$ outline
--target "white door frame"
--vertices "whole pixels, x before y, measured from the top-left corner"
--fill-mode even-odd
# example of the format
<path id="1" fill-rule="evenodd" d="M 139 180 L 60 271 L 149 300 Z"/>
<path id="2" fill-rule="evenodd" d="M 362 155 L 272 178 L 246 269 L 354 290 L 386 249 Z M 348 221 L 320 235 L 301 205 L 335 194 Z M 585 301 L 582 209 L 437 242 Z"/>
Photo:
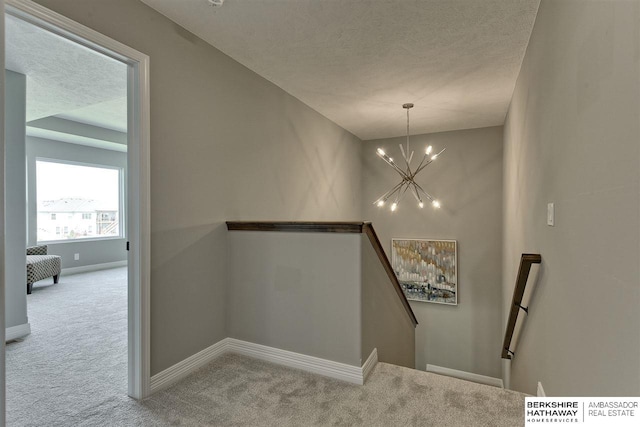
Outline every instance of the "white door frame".
<path id="1" fill-rule="evenodd" d="M 0 12 L 3 18 L 0 22 L 0 62 L 2 66 L 2 73 L 0 76 L 0 203 L 2 207 L 0 210 L 0 306 L 2 309 L 0 312 L 0 327 L 3 338 L 0 344 L 1 348 L 0 357 L 0 427 L 5 427 L 5 335 L 6 331 L 5 326 L 5 250 L 5 193 L 4 189 L 5 185 L 5 145 L 4 136 L 5 126 L 4 122 L 5 102 L 5 39 L 4 0 L 0 0 Z"/>
<path id="2" fill-rule="evenodd" d="M 149 395 L 150 387 L 150 226 L 149 159 L 150 118 L 149 79 L 149 57 L 127 46 L 29 0 L 5 0 L 5 12 L 122 62 L 128 65 L 128 144 L 127 155 L 128 172 L 127 238 L 130 243 L 128 261 L 128 394 L 137 399 L 141 399 Z M 0 290 L 4 295 L 4 282 Z"/>

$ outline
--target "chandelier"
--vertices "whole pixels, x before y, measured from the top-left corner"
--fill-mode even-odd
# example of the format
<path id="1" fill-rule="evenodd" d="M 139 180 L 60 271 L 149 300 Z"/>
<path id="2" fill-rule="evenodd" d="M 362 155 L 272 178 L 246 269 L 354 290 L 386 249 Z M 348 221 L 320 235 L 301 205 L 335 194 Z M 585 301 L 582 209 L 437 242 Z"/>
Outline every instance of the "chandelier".
<path id="1" fill-rule="evenodd" d="M 415 105 L 411 103 L 407 103 L 401 106 L 407 110 L 407 125 L 406 152 L 402 144 L 399 145 L 404 161 L 404 166 L 399 166 L 380 148 L 377 149 L 377 154 L 400 175 L 401 181 L 387 192 L 376 200 L 374 204 L 380 207 L 384 206 L 389 199 L 393 200 L 390 207 L 391 211 L 395 211 L 400 201 L 406 192 L 410 191 L 413 195 L 418 203 L 419 208 L 423 208 L 424 204 L 423 197 L 430 201 L 435 208 L 440 208 L 440 203 L 422 188 L 415 180 L 416 175 L 435 160 L 445 149 L 437 153 L 432 155 L 433 147 L 428 146 L 422 159 L 415 170 L 413 172 L 410 165 L 415 152 L 409 150 L 409 110 Z"/>

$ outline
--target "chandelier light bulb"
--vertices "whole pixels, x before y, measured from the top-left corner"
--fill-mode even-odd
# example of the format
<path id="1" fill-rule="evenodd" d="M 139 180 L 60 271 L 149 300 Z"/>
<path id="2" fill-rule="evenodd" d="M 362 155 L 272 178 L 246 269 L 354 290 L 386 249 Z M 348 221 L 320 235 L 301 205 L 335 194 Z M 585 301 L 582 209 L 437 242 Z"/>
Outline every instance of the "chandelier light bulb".
<path id="1" fill-rule="evenodd" d="M 432 151 L 433 148 L 430 144 L 426 149 L 426 155 L 429 155 Z"/>
<path id="2" fill-rule="evenodd" d="M 422 208 L 424 207 L 424 203 L 423 202 L 419 202 L 418 204 L 419 208 L 423 209 Z"/>
<path id="3" fill-rule="evenodd" d="M 440 203 L 436 200 L 435 199 L 432 203 L 432 204 L 435 208 L 439 208 L 441 207 Z"/>
<path id="4" fill-rule="evenodd" d="M 378 147 L 377 152 L 380 156 L 384 156 L 385 155 L 385 151 L 381 148 L 379 148 Z"/>
<path id="5" fill-rule="evenodd" d="M 377 206 L 380 207 L 384 206 L 385 202 L 384 200 L 380 200 L 377 202 Z"/>
<path id="6" fill-rule="evenodd" d="M 397 203 L 394 202 L 391 206 L 391 211 L 395 211 L 397 208 Z"/>

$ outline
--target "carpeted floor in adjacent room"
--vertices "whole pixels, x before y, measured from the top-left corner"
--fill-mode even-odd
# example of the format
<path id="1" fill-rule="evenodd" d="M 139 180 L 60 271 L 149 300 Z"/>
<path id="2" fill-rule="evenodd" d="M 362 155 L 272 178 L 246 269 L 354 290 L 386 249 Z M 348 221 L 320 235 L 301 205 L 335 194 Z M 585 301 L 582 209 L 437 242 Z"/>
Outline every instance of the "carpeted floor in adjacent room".
<path id="1" fill-rule="evenodd" d="M 310 425 L 371 426 L 524 426 L 524 395 L 491 387 L 382 363 L 378 364 L 363 387 L 233 354 L 224 355 L 180 382 L 140 403 L 126 396 L 126 268 L 62 277 L 58 285 L 37 286 L 29 297 L 29 319 L 33 333 L 24 340 L 7 344 L 7 425 L 12 426 L 303 426 Z"/>

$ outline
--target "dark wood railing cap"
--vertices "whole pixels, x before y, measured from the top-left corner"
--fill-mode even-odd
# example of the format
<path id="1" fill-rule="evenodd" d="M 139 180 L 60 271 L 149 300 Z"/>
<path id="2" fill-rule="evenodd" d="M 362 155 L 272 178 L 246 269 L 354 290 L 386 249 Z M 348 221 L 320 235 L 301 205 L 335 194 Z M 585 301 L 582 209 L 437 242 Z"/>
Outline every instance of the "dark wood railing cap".
<path id="1" fill-rule="evenodd" d="M 297 232 L 322 232 L 345 233 L 362 233 L 363 222 L 312 222 L 294 221 L 290 222 L 284 221 L 228 221 L 226 222 L 228 230 L 247 231 L 264 231 Z"/>

